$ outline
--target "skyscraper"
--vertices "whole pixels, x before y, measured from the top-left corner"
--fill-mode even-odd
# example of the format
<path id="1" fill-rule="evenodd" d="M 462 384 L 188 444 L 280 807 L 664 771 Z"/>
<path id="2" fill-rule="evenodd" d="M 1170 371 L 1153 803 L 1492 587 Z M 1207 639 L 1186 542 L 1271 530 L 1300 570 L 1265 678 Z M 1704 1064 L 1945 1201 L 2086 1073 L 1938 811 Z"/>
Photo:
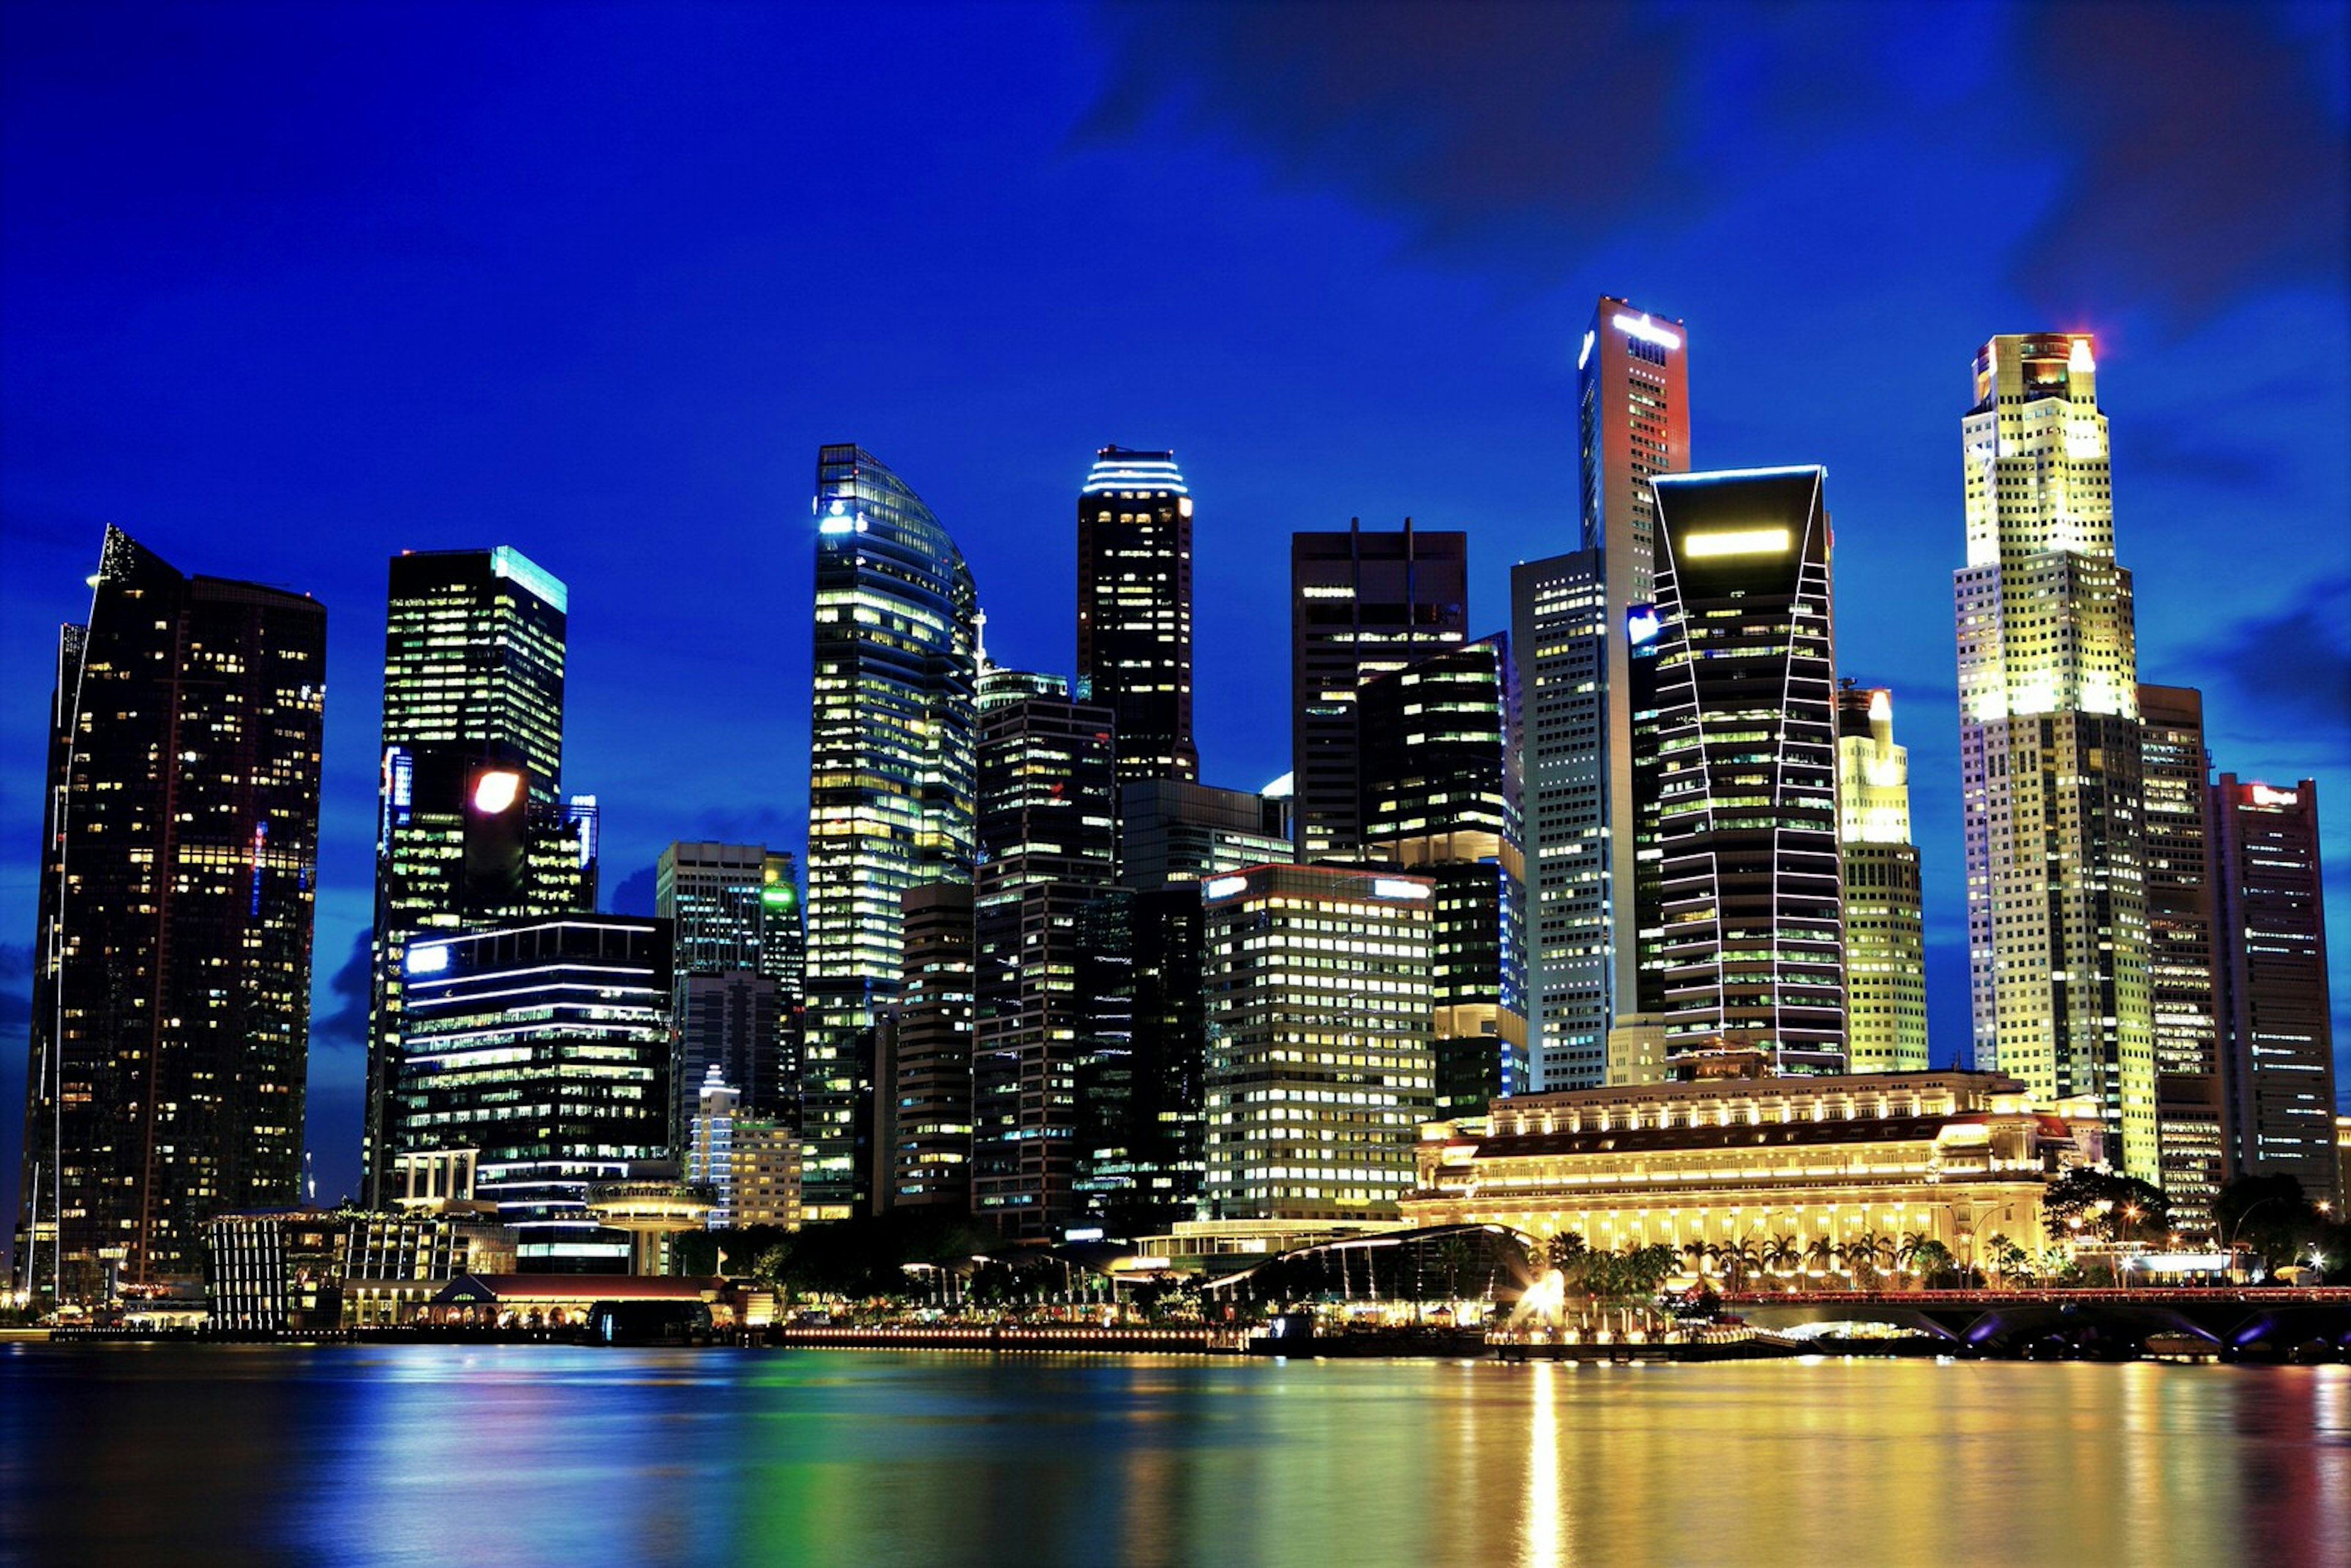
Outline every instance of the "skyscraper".
<path id="1" fill-rule="evenodd" d="M 1117 774 L 1122 781 L 1148 779 L 1196 779 L 1199 767 L 1192 730 L 1192 497 L 1171 452 L 1135 450 L 1112 445 L 1102 449 L 1081 489 L 1078 510 L 1077 697 L 1112 709 L 1120 742 Z"/>
<path id="2" fill-rule="evenodd" d="M 742 1115 L 756 1120 L 795 1119 L 799 1112 L 795 1030 L 802 963 L 795 858 L 758 846 L 674 841 L 664 849 L 656 863 L 656 915 L 671 922 L 675 935 L 675 1021 L 679 1031 L 669 1091 L 673 1138 L 683 1140 L 700 1086 L 713 1067 L 738 1097 Z"/>
<path id="3" fill-rule="evenodd" d="M 1665 1052 L 1682 1073 L 1842 1071 L 1846 1058 L 1837 809 L 1837 733 L 1829 533 L 1821 468 L 1801 467 L 1657 476 L 1653 482 L 1656 504 L 1656 822 L 1661 930 L 1652 945 L 1662 968 Z"/>
<path id="4" fill-rule="evenodd" d="M 2175 1227 L 2201 1233 L 2210 1229 L 2213 1200 L 2228 1173 L 2226 1086 L 2218 1003 L 2212 872 L 2212 797 L 2199 693 L 2194 689 L 2140 685 L 2136 694 L 2141 722 L 2145 816 L 2145 894 L 2147 912 L 2150 1005 L 2155 1058 L 2160 1180 Z"/>
<path id="5" fill-rule="evenodd" d="M 1955 574 L 1961 727 L 1961 777 L 1976 1066 L 2011 1073 L 2043 1097 L 2095 1096 L 2115 1134 L 2110 1156 L 2137 1178 L 2159 1180 L 2143 855 L 2141 753 L 2130 577 L 2115 560 L 2106 420 L 2097 405 L 2092 340 L 2085 335 L 2049 333 L 1994 337 L 1974 358 L 1974 402 L 1962 420 L 1968 564 Z"/>
<path id="6" fill-rule="evenodd" d="M 1187 884 L 1113 888 L 1085 907 L 1077 925 L 1075 980 L 1081 1019 L 1078 1051 L 1078 1191 L 1086 1213 L 1123 1236 L 1160 1233 L 1170 1224 L 1197 1218 L 1203 1181 L 1203 1081 L 1207 1035 L 1202 962 L 1203 913 L 1199 882 Z"/>
<path id="7" fill-rule="evenodd" d="M 1511 632 L 1524 710 L 1521 767 L 1526 820 L 1528 1049 L 1531 1086 L 1552 1091 L 1598 1086 L 1604 1077 L 1608 1030 L 1616 1009 L 1606 759 L 1603 744 L 1608 633 L 1602 553 L 1586 549 L 1513 567 Z M 1626 894 L 1626 952 L 1631 952 L 1630 896 Z"/>
<path id="8" fill-rule="evenodd" d="M 1599 744 L 1598 766 L 1604 771 L 1602 807 L 1606 841 L 1610 1027 L 1641 1015 L 1628 1000 L 1637 989 L 1638 938 L 1627 890 L 1635 860 L 1634 713 L 1619 695 L 1627 690 L 1633 645 L 1624 633 L 1635 612 L 1656 601 L 1657 505 L 1653 480 L 1691 468 L 1687 327 L 1679 320 L 1653 317 L 1618 298 L 1599 298 L 1579 354 L 1579 433 L 1582 551 L 1597 551 L 1603 591 L 1604 663 L 1596 722 L 1574 727 Z"/>
<path id="9" fill-rule="evenodd" d="M 1346 532 L 1300 532 L 1292 536 L 1292 729 L 1297 847 L 1301 861 L 1352 859 L 1361 848 L 1359 764 L 1354 706 L 1358 685 L 1371 674 L 1399 669 L 1432 651 L 1465 641 L 1468 601 L 1467 534 L 1416 531 L 1408 517 L 1400 532 L 1365 531 L 1353 520 Z"/>
<path id="10" fill-rule="evenodd" d="M 88 622 L 61 629 L 56 674 L 39 892 L 18 1257 L 27 1289 L 70 1301 L 103 1301 L 111 1281 L 143 1282 L 200 1271 L 204 1222 L 218 1211 L 296 1202 L 302 1143 L 324 695 L 325 610 L 306 596 L 244 582 L 183 575 L 119 530 L 107 528 Z"/>
<path id="11" fill-rule="evenodd" d="M 1839 817 L 1843 864 L 1848 1070 L 1858 1074 L 1923 1071 L 1929 1067 L 1925 997 L 1922 887 L 1917 850 L 1911 841 L 1907 748 L 1894 742 L 1891 693 L 1843 683 L 1838 693 Z"/>
<path id="12" fill-rule="evenodd" d="M 1199 879 L 1212 874 L 1290 859 L 1293 852 L 1282 801 L 1259 794 L 1175 780 L 1153 779 L 1126 782 L 1120 787 L 1118 808 L 1119 845 L 1118 872 L 1120 884 L 1142 891 L 1180 886 L 1196 892 Z"/>
<path id="13" fill-rule="evenodd" d="M 974 1126 L 974 913 L 971 883 L 933 883 L 907 891 L 903 901 L 904 981 L 888 1037 L 891 1049 L 882 1081 L 889 1098 L 883 1111 L 889 1207 L 942 1207 L 960 1214 L 971 1209 Z"/>
<path id="14" fill-rule="evenodd" d="M 2212 787 L 2216 910 L 2231 1096 L 2233 1162 L 2236 1172 L 2259 1176 L 2293 1175 L 2312 1200 L 2341 1201 L 2335 1146 L 2335 1074 L 2315 783 L 2308 779 L 2281 789 L 2223 772 Z"/>
<path id="15" fill-rule="evenodd" d="M 362 1184 L 371 1206 L 391 1201 L 390 1164 L 402 1137 L 389 1122 L 402 1047 L 406 946 L 415 935 L 592 908 L 596 885 L 596 821 L 593 798 L 560 799 L 567 591 L 562 583 L 509 547 L 404 553 L 390 563 L 381 734 L 368 1076 L 363 1118 Z"/>
<path id="16" fill-rule="evenodd" d="M 1489 1101 L 1527 1088 L 1524 965 L 1524 871 L 1519 770 L 1520 695 L 1507 635 L 1496 634 L 1366 680 L 1358 693 L 1363 800 L 1361 816 L 1365 851 L 1434 883 L 1431 959 L 1437 1111 L 1439 1115 L 1479 1114 Z"/>
<path id="17" fill-rule="evenodd" d="M 879 1009 L 895 1000 L 900 982 L 903 894 L 926 882 L 968 880 L 973 852 L 977 601 L 972 578 L 951 538 L 902 479 L 861 448 L 842 444 L 820 449 L 814 507 L 817 521 L 807 916 L 807 1022 L 801 1065 L 805 1210 L 810 1221 L 850 1217 L 872 1207 L 873 1029 Z"/>
<path id="18" fill-rule="evenodd" d="M 1432 883 L 1425 878 L 1321 866 L 1280 864 L 1214 879 L 1204 884 L 1209 1046 L 1206 1072 L 1206 1194 L 1218 1218 L 1392 1218 L 1396 1200 L 1412 1187 L 1417 1127 L 1433 1114 L 1430 967 Z"/>
<path id="19" fill-rule="evenodd" d="M 973 904 L 977 936 L 972 1190 L 973 1212 L 1013 1236 L 1049 1236 L 1078 1213 L 1076 1072 L 1082 1019 L 1076 982 L 1078 926 L 1086 906 L 1113 885 L 1115 779 L 1113 716 L 1108 707 L 1070 701 L 1064 695 L 1025 695 L 988 705 L 980 723 L 977 830 L 980 850 Z M 1039 683 L 1014 679 L 1013 689 L 1034 693 Z M 981 678 L 984 694 L 1000 679 L 992 671 Z"/>
<path id="20" fill-rule="evenodd" d="M 586 1207 L 590 1185 L 625 1177 L 633 1163 L 662 1161 L 671 1153 L 666 1113 L 672 983 L 670 927 L 665 921 L 593 915 L 509 925 L 441 937 L 420 935 L 407 946 L 403 1050 L 396 1091 L 401 1159 L 471 1166 L 474 1199 L 496 1203 L 503 1223 L 521 1232 L 517 1264 L 525 1272 L 625 1271 L 631 1251 L 626 1234 L 601 1228 Z"/>

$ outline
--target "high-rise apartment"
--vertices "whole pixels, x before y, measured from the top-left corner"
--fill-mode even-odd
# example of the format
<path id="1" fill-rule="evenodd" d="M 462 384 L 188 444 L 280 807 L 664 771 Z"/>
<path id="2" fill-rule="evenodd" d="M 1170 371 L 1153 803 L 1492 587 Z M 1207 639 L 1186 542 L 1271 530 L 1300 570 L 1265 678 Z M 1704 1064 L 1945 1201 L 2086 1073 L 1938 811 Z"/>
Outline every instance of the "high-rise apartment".
<path id="1" fill-rule="evenodd" d="M 2106 419 L 2097 404 L 2093 340 L 2083 334 L 1995 336 L 1974 358 L 1974 402 L 1962 419 L 1968 564 L 1955 574 L 1961 727 L 1961 768 L 1975 1066 L 2011 1074 L 2046 1098 L 2095 1097 L 2114 1134 L 2110 1157 L 2140 1180 L 2160 1179 L 2144 879 L 2141 754 L 2130 574 L 2116 563 Z"/>
<path id="2" fill-rule="evenodd" d="M 2335 1077 L 2316 784 L 2308 779 L 2284 789 L 2222 773 L 2211 789 L 2220 1004 L 2231 1088 L 2231 1132 L 2234 1171 L 2255 1176 L 2293 1175 L 2312 1200 L 2341 1201 L 2335 1146 Z"/>
<path id="3" fill-rule="evenodd" d="M 1846 1059 L 1837 788 L 1837 708 L 1831 608 L 1830 528 L 1821 468 L 1800 467 L 1656 476 L 1656 814 L 1661 930 L 1650 943 L 1661 968 L 1666 1061 L 1684 1075 L 1842 1071 Z"/>
<path id="4" fill-rule="evenodd" d="M 1361 849 L 1359 758 L 1354 706 L 1359 685 L 1371 675 L 1395 670 L 1466 637 L 1468 593 L 1467 534 L 1416 531 L 1408 517 L 1399 532 L 1366 531 L 1354 520 L 1346 532 L 1302 532 L 1292 535 L 1292 727 L 1296 845 L 1301 861 L 1352 860 Z"/>
<path id="5" fill-rule="evenodd" d="M 402 1051 L 406 946 L 415 936 L 593 908 L 596 885 L 596 817 L 593 799 L 560 797 L 567 594 L 565 585 L 510 547 L 403 553 L 390 562 L 381 746 L 368 1077 L 363 1115 L 362 1185 L 371 1205 L 390 1202 L 392 1154 L 402 1139 L 388 1121 Z"/>
<path id="6" fill-rule="evenodd" d="M 1192 730 L 1192 497 L 1172 452 L 1135 450 L 1111 444 L 1101 450 L 1078 498 L 1078 699 L 1111 708 L 1120 741 L 1119 779 L 1196 779 L 1199 767 Z"/>
<path id="7" fill-rule="evenodd" d="M 1586 549 L 1513 567 L 1511 631 L 1523 706 L 1521 760 L 1526 838 L 1528 919 L 1526 925 L 1529 1071 L 1531 1088 L 1551 1091 L 1597 1086 L 1604 1079 L 1614 996 L 1614 954 L 1603 684 L 1608 657 L 1604 561 L 1599 549 Z"/>
<path id="8" fill-rule="evenodd" d="M 517 1265 L 525 1272 L 625 1271 L 631 1253 L 627 1235 L 601 1227 L 586 1207 L 590 1185 L 627 1177 L 633 1163 L 664 1161 L 671 1155 L 667 1112 L 672 985 L 671 931 L 666 921 L 584 915 L 413 939 L 406 951 L 405 1022 L 395 1119 L 402 1164 L 440 1163 L 472 1169 L 472 1198 L 496 1204 L 502 1222 L 521 1233 Z"/>
<path id="9" fill-rule="evenodd" d="M 115 1285 L 197 1275 L 206 1219 L 224 1210 L 290 1205 L 298 1197 L 308 1044 L 324 690 L 325 609 L 306 596 L 244 582 L 182 574 L 118 529 L 106 529 L 88 622 L 61 629 L 53 699 L 34 962 L 31 1046 L 16 1255 L 25 1288 L 61 1301 L 103 1301 Z"/>
<path id="10" fill-rule="evenodd" d="M 806 1213 L 810 1221 L 844 1218 L 872 1207 L 873 1030 L 878 1009 L 895 1000 L 900 982 L 903 894 L 914 885 L 970 878 L 973 847 L 977 601 L 972 577 L 951 538 L 906 484 L 861 447 L 843 444 L 820 449 L 814 507 L 817 521 L 807 916 L 807 1019 L 800 1069 Z"/>
<path id="11" fill-rule="evenodd" d="M 2145 824 L 2145 878 L 2160 1180 L 2175 1228 L 2203 1234 L 2212 1226 L 2212 1206 L 2228 1171 L 2226 1082 L 2218 1003 L 2211 853 L 2212 797 L 2199 691 L 2141 684 L 2136 695 L 2141 723 Z"/>
<path id="12" fill-rule="evenodd" d="M 1358 691 L 1363 834 L 1366 853 L 1428 879 L 1434 886 L 1431 964 L 1437 1114 L 1475 1114 L 1489 1102 L 1526 1089 L 1526 1007 L 1524 976 L 1524 873 L 1519 761 L 1520 695 L 1507 636 L 1499 634 L 1420 659 L 1402 671 L 1373 676 Z"/>
<path id="13" fill-rule="evenodd" d="M 1907 747 L 1894 742 L 1891 692 L 1882 688 L 1861 688 L 1846 681 L 1838 689 L 1839 835 L 1842 848 L 1848 1071 L 1857 1074 L 1925 1071 L 1929 1066 L 1925 986 L 1923 902 L 1918 852 L 1911 838 Z"/>
<path id="14" fill-rule="evenodd" d="M 988 706 L 980 722 L 977 833 L 981 852 L 975 882 L 976 995 L 973 1104 L 973 1211 L 1011 1236 L 1047 1237 L 1076 1217 L 1077 1140 L 1076 1075 L 1082 1016 L 1076 983 L 1078 924 L 1088 905 L 1114 884 L 1114 717 L 1105 706 L 1071 701 L 1063 695 L 1029 695 Z"/>
<path id="15" fill-rule="evenodd" d="M 1284 865 L 1258 868 L 1207 882 L 1205 966 L 1210 1037 L 1206 1072 L 1206 1196 L 1217 1218 L 1393 1218 L 1395 1203 L 1412 1187 L 1417 1128 L 1433 1112 L 1431 946 L 1434 884 L 1426 878 L 1322 866 Z"/>

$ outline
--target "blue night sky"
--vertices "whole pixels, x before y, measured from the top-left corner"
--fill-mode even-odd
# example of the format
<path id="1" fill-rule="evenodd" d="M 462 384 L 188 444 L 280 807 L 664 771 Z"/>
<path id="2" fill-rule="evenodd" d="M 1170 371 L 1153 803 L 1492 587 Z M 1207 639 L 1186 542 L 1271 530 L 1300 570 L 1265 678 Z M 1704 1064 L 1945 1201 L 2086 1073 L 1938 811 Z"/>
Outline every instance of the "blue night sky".
<path id="1" fill-rule="evenodd" d="M 2204 687 L 2220 768 L 2327 789 L 2338 1046 L 2351 1046 L 2351 52 L 2344 7 L 1532 5 L 127 6 L 14 5 L 0 20 L 0 1035 L 14 1096 L 26 1032 L 49 664 L 57 623 L 84 617 L 102 525 L 113 521 L 181 568 L 308 590 L 331 612 L 327 781 L 308 1124 L 322 1197 L 355 1176 L 385 558 L 400 549 L 517 545 L 571 585 L 567 788 L 602 798 L 607 904 L 649 911 L 653 856 L 678 837 L 800 844 L 805 830 L 811 481 L 820 443 L 862 443 L 923 494 L 973 561 L 998 662 L 1067 671 L 1073 659 L 1074 490 L 1101 444 L 1175 447 L 1197 497 L 1197 723 L 1207 780 L 1253 788 L 1287 770 L 1285 535 L 1362 519 L 1470 531 L 1475 631 L 1506 625 L 1508 566 L 1574 545 L 1573 356 L 1595 295 L 1612 291 L 1689 325 L 1695 458 L 1701 466 L 1824 462 L 1836 531 L 1842 670 L 1895 689 L 1928 885 L 1934 1060 L 1949 1061 L 1966 1036 L 1950 571 L 1962 559 L 1959 429 L 1972 350 L 1994 331 L 2093 329 L 2112 428 L 2118 555 L 2137 574 L 2141 677 Z M 0 1189 L 16 1179 L 10 1111 Z"/>

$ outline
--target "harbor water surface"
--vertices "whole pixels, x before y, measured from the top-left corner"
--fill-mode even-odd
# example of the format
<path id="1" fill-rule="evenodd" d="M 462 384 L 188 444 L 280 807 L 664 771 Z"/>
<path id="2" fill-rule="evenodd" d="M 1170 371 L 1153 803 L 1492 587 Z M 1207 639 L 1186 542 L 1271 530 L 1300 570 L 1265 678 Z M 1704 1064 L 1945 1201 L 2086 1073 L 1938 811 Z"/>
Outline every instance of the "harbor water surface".
<path id="1" fill-rule="evenodd" d="M 28 1563 L 1221 1563 L 1333 1564 L 1876 1563 L 2351 1564 L 2351 1369 L 1833 1360 L 1644 1367 L 831 1351 L 630 1351 L 520 1345 L 255 1346 L 0 1346 L 0 1560 Z"/>

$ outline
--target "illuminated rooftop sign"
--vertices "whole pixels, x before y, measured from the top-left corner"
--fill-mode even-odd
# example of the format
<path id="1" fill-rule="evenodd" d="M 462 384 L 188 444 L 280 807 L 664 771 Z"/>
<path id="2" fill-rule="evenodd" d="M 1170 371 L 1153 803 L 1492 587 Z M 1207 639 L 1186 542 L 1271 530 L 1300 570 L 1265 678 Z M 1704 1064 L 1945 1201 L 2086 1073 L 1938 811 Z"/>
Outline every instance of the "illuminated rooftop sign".
<path id="1" fill-rule="evenodd" d="M 2294 806 L 2299 803 L 2298 792 L 2292 790 L 2282 790 L 2259 783 L 2250 787 L 2250 797 L 2252 803 L 2258 806 Z"/>
<path id="2" fill-rule="evenodd" d="M 1228 876 L 1209 880 L 1203 884 L 1204 896 L 1212 899 L 1228 897 L 1244 891 L 1248 884 L 1248 878 L 1240 876 Z"/>
<path id="3" fill-rule="evenodd" d="M 1612 326 L 1627 335 L 1667 350 L 1678 350 L 1682 345 L 1682 340 L 1678 334 L 1652 321 L 1646 314 L 1637 316 L 1620 312 L 1612 316 Z"/>
<path id="4" fill-rule="evenodd" d="M 449 950 L 445 945 L 411 946 L 404 966 L 406 973 L 413 976 L 442 973 L 447 969 L 449 962 Z"/>
<path id="5" fill-rule="evenodd" d="M 472 803 L 476 811 L 486 815 L 497 815 L 510 809 L 521 793 L 523 783 L 522 774 L 511 770 L 498 769 L 479 774 L 475 782 Z"/>
<path id="6" fill-rule="evenodd" d="M 1787 554 L 1792 547 L 1792 531 L 1784 526 L 1738 529 L 1722 529 L 1689 535 L 1682 542 L 1679 554 L 1694 559 Z"/>
<path id="7" fill-rule="evenodd" d="M 1425 883 L 1393 878 L 1376 878 L 1374 883 L 1374 894 L 1379 897 L 1415 900 L 1426 900 L 1432 896 L 1432 889 Z"/>

